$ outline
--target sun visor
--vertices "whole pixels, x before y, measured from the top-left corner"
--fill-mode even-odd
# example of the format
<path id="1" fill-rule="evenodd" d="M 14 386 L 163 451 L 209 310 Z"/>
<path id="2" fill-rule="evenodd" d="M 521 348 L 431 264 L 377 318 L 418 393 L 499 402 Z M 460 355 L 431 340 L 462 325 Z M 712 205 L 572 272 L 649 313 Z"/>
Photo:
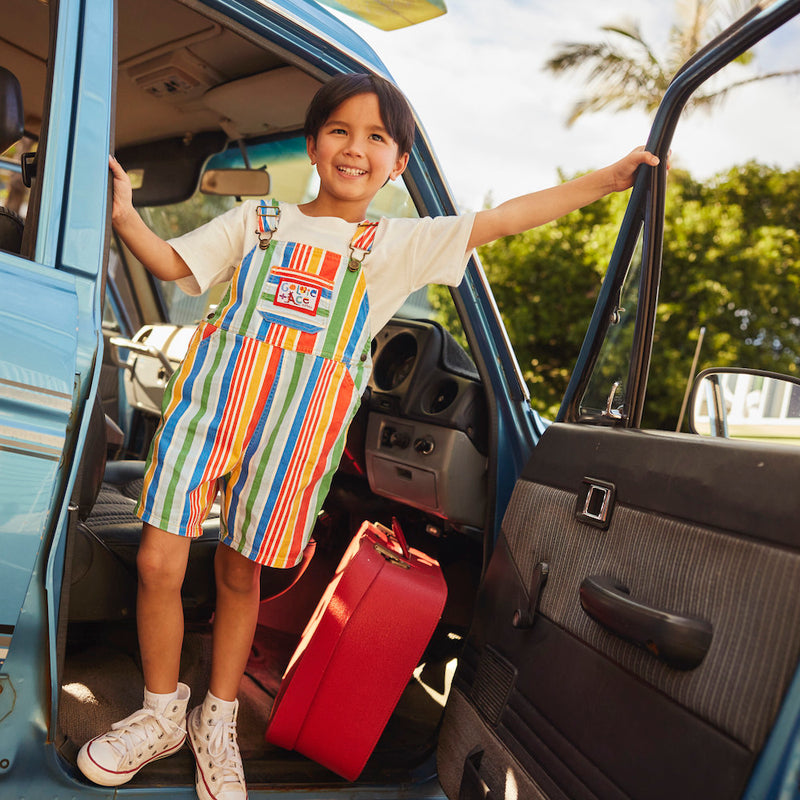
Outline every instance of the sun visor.
<path id="1" fill-rule="evenodd" d="M 255 136 L 302 128 L 306 110 L 313 96 L 322 84 L 314 78 L 294 67 L 287 66 L 254 75 L 218 86 L 205 93 L 202 101 L 205 106 L 231 121 L 233 127 L 243 136 Z"/>
<path id="2" fill-rule="evenodd" d="M 133 187 L 133 203 L 136 207 L 153 206 L 182 202 L 192 196 L 198 186 L 203 166 L 210 156 L 221 151 L 227 142 L 227 136 L 223 131 L 202 132 L 192 137 L 176 137 L 120 149 L 116 154 L 117 159 L 130 176 Z"/>

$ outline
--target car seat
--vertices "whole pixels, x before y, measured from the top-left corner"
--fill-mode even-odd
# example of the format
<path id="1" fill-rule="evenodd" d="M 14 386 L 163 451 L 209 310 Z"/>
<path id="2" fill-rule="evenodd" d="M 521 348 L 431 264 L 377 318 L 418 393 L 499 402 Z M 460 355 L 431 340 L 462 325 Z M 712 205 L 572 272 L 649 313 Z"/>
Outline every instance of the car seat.
<path id="1" fill-rule="evenodd" d="M 6 207 L 0 206 L 0 250 L 18 255 L 21 251 L 21 246 L 24 227 L 24 222 L 20 216 Z"/>
<path id="2" fill-rule="evenodd" d="M 4 67 L 0 67 L 0 154 L 4 153 L 24 135 L 23 120 L 24 120 L 21 88 L 17 77 Z M 20 254 L 24 225 L 22 218 L 10 209 L 0 206 L 0 250 L 16 254 Z"/>

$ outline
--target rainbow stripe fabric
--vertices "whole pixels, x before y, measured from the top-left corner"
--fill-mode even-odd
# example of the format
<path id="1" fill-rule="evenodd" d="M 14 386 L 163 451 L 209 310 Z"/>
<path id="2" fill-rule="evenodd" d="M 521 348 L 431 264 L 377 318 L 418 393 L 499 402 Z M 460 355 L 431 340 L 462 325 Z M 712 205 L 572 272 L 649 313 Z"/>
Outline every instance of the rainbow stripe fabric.
<path id="1" fill-rule="evenodd" d="M 183 363 L 172 377 L 164 397 L 162 421 L 152 443 L 142 496 L 137 510 L 143 521 L 180 535 L 197 536 L 219 489 L 222 493 L 222 540 L 249 558 L 270 566 L 287 567 L 299 562 L 343 451 L 347 427 L 355 414 L 371 368 L 366 284 L 361 269 L 348 269 L 350 255 L 272 239 L 264 251 L 255 246 L 237 268 L 225 297 L 211 320 L 199 325 Z M 372 223 L 359 227 L 349 248 L 368 251 L 375 232 Z"/>

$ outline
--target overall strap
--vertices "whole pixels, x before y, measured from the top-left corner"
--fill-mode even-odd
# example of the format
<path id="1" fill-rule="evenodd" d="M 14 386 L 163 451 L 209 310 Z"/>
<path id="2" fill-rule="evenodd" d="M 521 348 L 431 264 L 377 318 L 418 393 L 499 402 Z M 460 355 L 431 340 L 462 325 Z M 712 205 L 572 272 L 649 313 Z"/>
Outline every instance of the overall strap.
<path id="1" fill-rule="evenodd" d="M 355 272 L 360 268 L 364 259 L 371 251 L 373 246 L 378 224 L 378 222 L 363 221 L 359 224 L 355 233 L 350 243 L 350 255 L 348 263 L 348 270 Z"/>
<path id="2" fill-rule="evenodd" d="M 266 250 L 278 225 L 280 213 L 279 201 L 273 199 L 268 203 L 262 199 L 257 208 L 258 227 L 255 232 L 258 237 L 260 249 Z"/>

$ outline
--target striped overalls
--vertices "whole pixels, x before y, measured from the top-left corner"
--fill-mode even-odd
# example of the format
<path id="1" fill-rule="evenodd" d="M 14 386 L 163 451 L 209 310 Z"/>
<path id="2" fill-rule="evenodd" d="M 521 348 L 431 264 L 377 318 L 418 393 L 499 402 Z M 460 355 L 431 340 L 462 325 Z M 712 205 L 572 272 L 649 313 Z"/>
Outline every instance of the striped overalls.
<path id="1" fill-rule="evenodd" d="M 219 489 L 222 495 L 221 540 L 252 560 L 268 566 L 291 567 L 299 561 L 342 455 L 347 428 L 357 409 L 371 369 L 368 300 L 361 262 L 371 249 L 377 223 L 360 223 L 346 254 L 277 239 L 280 206 L 261 202 L 256 222 L 259 241 L 237 267 L 225 297 L 209 320 L 198 325 L 183 363 L 170 380 L 163 401 L 162 420 L 152 443 L 137 513 L 146 522 L 173 533 L 196 537 Z"/>

